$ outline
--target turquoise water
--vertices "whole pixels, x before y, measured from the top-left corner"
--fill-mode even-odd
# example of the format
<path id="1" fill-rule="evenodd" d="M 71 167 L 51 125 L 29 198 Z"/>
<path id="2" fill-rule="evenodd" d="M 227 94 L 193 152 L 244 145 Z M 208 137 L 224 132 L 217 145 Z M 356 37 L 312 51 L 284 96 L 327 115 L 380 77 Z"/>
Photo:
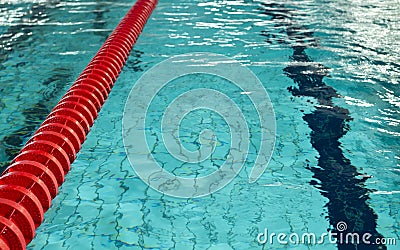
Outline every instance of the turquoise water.
<path id="1" fill-rule="evenodd" d="M 400 9 L 398 1 L 270 1 L 180 1 L 160 1 L 146 26 L 68 175 L 37 233 L 27 249 L 337 249 L 356 249 L 327 241 L 313 246 L 302 244 L 279 244 L 275 238 L 274 244 L 257 242 L 257 236 L 267 228 L 269 233 L 312 233 L 319 235 L 333 229 L 339 221 L 344 221 L 356 232 L 367 232 L 400 241 L 399 233 L 400 109 L 399 77 L 400 73 Z M 209 52 L 222 54 L 235 59 L 253 71 L 265 87 L 273 104 L 277 125 L 275 149 L 267 169 L 256 183 L 248 183 L 250 167 L 246 165 L 235 179 L 223 189 L 207 197 L 187 199 L 172 198 L 150 188 L 136 175 L 126 156 L 122 135 L 122 119 L 125 102 L 131 89 L 140 76 L 156 64 L 172 56 L 192 52 Z M 0 3 L 0 128 L 0 161 L 6 165 L 69 87 L 133 3 L 129 1 L 108 2 L 4 1 Z M 199 128 L 214 128 L 219 139 L 217 159 L 224 154 L 229 137 L 223 121 L 218 115 L 199 112 L 183 122 L 182 140 L 185 146 L 195 149 L 198 145 Z M 197 80 L 224 89 L 234 96 L 236 91 L 222 80 L 201 76 L 180 78 L 164 95 L 171 97 L 184 87 L 195 88 Z M 218 168 L 218 164 L 187 168 L 169 169 L 178 175 L 204 174 Z M 171 159 L 159 148 L 153 152 L 163 159 Z M 250 162 L 259 147 L 255 143 L 249 152 Z M 156 105 L 162 114 L 162 98 Z M 398 249 L 388 244 L 386 249 Z M 159 131 L 155 125 L 150 128 Z"/>

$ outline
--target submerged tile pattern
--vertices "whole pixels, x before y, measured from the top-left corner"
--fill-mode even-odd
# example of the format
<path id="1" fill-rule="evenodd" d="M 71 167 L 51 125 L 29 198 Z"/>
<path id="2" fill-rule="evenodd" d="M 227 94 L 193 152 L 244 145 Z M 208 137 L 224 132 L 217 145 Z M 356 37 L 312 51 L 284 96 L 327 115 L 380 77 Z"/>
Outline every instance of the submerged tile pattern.
<path id="1" fill-rule="evenodd" d="M 255 185 L 248 185 L 246 173 L 242 172 L 239 178 L 224 189 L 209 197 L 197 199 L 175 199 L 164 196 L 147 187 L 135 174 L 127 161 L 120 136 L 122 113 L 115 110 L 122 110 L 128 92 L 133 83 L 131 77 L 138 77 L 140 73 L 124 72 L 118 82 L 126 84 L 117 84 L 104 107 L 86 142 L 83 147 L 74 167 L 68 175 L 59 195 L 53 202 L 54 210 L 48 211 L 45 221 L 40 228 L 36 240 L 31 245 L 32 249 L 48 249 L 55 248 L 66 249 L 70 246 L 92 247 L 96 249 L 140 249 L 144 247 L 156 249 L 222 249 L 245 249 L 260 247 L 256 241 L 256 235 L 266 228 L 280 232 L 307 231 L 321 233 L 320 224 L 325 222 L 319 211 L 310 211 L 308 205 L 310 198 L 316 203 L 318 198 L 323 199 L 303 180 L 311 177 L 302 171 L 303 165 L 302 156 L 298 153 L 306 150 L 302 147 L 299 136 L 296 146 L 286 139 L 302 132 L 298 131 L 292 134 L 280 133 L 279 145 L 271 167 L 260 182 Z M 289 113 L 287 117 L 280 112 L 283 123 L 278 127 L 291 131 L 289 124 L 297 124 Z M 295 109 L 295 105 L 288 99 L 288 105 Z M 294 159 L 286 155 L 297 155 Z M 327 245 L 320 248 L 330 249 Z"/>
<path id="2" fill-rule="evenodd" d="M 307 165 L 316 166 L 318 153 L 312 146 L 309 139 L 311 131 L 302 117 L 304 113 L 314 112 L 314 104 L 303 97 L 293 98 L 286 89 L 293 85 L 293 81 L 285 76 L 283 71 L 293 51 L 289 46 L 279 42 L 285 37 L 272 23 L 259 13 L 263 5 L 256 2 L 238 4 L 232 1 L 212 2 L 188 2 L 183 0 L 171 3 L 161 2 L 152 17 L 135 47 L 138 51 L 132 55 L 99 116 L 51 208 L 45 215 L 45 219 L 29 249 L 268 249 L 311 249 L 305 245 L 293 246 L 258 244 L 255 237 L 266 228 L 270 232 L 297 233 L 312 232 L 318 235 L 331 228 L 326 218 L 328 214 L 324 206 L 329 201 L 309 184 L 313 179 L 312 172 L 306 169 Z M 246 167 L 230 185 L 209 197 L 184 200 L 164 196 L 147 187 L 135 174 L 126 158 L 121 135 L 121 120 L 125 100 L 133 84 L 144 71 L 169 56 L 194 51 L 221 53 L 239 60 L 251 68 L 264 84 L 273 102 L 277 120 L 277 141 L 273 159 L 261 179 L 256 184 L 249 184 L 247 176 L 250 169 Z M 101 6 L 88 2 L 75 2 L 55 3 L 49 14 L 61 22 L 71 21 L 74 25 L 63 27 L 51 25 L 39 28 L 54 32 L 52 36 L 44 37 L 38 48 L 48 53 L 48 46 L 59 34 L 64 43 L 53 41 L 61 47 L 53 47 L 56 56 L 50 60 L 40 52 L 34 57 L 43 58 L 43 65 L 52 65 L 52 61 L 65 63 L 71 67 L 72 75 L 77 75 L 100 45 L 103 39 L 102 35 L 115 26 L 125 11 L 132 3 L 128 0 L 117 3 L 98 2 Z M 379 218 L 378 227 L 384 236 L 392 236 L 399 226 L 398 204 L 380 205 L 389 199 L 372 197 L 370 202 Z M 297 6 L 308 15 L 315 15 L 312 5 Z M 328 243 L 311 247 L 313 249 L 336 249 L 336 245 Z M 345 148 L 361 154 L 351 143 L 345 143 Z M 1 99 L 10 110 L 15 110 L 9 100 Z M 263 32 L 269 37 L 265 42 L 259 34 Z M 36 82 L 42 82 L 49 77 L 39 76 Z M 80 23 L 93 13 L 93 9 L 97 9 L 87 22 Z M 76 40 L 85 41 L 85 46 L 75 42 Z M 101 18 L 108 21 L 103 27 Z M 394 173 L 390 173 L 387 178 L 393 178 Z M 343 89 L 334 86 L 342 94 Z M 71 14 L 57 15 L 61 12 Z M 33 98 L 32 104 L 38 101 Z"/>

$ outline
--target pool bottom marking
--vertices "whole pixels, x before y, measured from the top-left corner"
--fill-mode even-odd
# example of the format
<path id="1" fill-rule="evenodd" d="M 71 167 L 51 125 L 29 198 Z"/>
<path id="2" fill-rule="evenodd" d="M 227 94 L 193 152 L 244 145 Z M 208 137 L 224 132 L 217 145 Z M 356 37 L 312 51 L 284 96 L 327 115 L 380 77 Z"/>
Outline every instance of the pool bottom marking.
<path id="1" fill-rule="evenodd" d="M 283 21 L 289 44 L 293 50 L 290 63 L 284 70 L 285 74 L 299 86 L 287 88 L 296 97 L 302 96 L 315 98 L 318 102 L 313 112 L 303 116 L 303 120 L 306 121 L 311 130 L 310 138 L 312 146 L 319 152 L 318 167 L 308 167 L 314 174 L 315 179 L 309 183 L 318 188 L 329 201 L 326 205 L 328 209 L 328 218 L 334 232 L 339 233 L 336 227 L 340 221 L 347 223 L 348 229 L 343 233 L 357 233 L 361 235 L 367 233 L 371 234 L 370 243 L 383 236 L 377 232 L 377 216 L 367 203 L 369 191 L 365 186 L 365 181 L 369 178 L 357 172 L 357 168 L 351 164 L 350 160 L 345 157 L 341 149 L 339 139 L 347 133 L 348 129 L 347 121 L 352 120 L 347 109 L 333 105 L 332 98 L 340 97 L 334 88 L 325 84 L 322 79 L 328 75 L 328 68 L 321 64 L 314 63 L 306 53 L 308 47 L 315 46 L 316 42 L 312 32 L 305 27 L 293 24 L 291 16 L 295 14 L 293 10 L 281 4 L 264 4 L 263 13 L 270 16 L 278 22 Z M 386 246 L 360 243 L 359 245 L 347 244 L 338 241 L 338 249 L 386 249 Z M 282 22 L 276 25 L 282 28 Z M 263 36 L 268 32 L 263 31 Z"/>
<path id="2" fill-rule="evenodd" d="M 4 34 L 0 38 L 0 47 L 4 47 L 0 52 L 0 69 L 6 68 L 3 64 L 7 61 L 10 54 L 16 51 L 20 48 L 29 47 L 27 43 L 32 36 L 33 29 L 37 23 L 44 20 L 48 17 L 47 13 L 48 7 L 46 3 L 33 3 L 31 8 L 25 13 L 27 14 L 19 18 L 22 20 L 27 19 L 22 23 L 14 26 L 10 26 Z M 1 174 L 22 147 L 24 142 L 48 114 L 49 110 L 43 103 L 47 100 L 40 100 L 32 106 L 25 109 L 21 112 L 25 118 L 25 122 L 22 126 L 22 128 L 15 131 L 10 134 L 4 136 L 0 141 L 0 172 Z M 58 92 L 58 87 L 57 83 L 53 85 L 52 83 L 57 80 L 64 81 L 69 78 L 70 72 L 65 69 L 60 68 L 52 70 L 56 72 L 42 83 L 50 86 L 54 92 L 47 91 L 43 93 L 44 97 L 48 97 L 55 96 Z M 12 67 L 24 67 L 26 63 L 24 62 L 20 62 Z M 0 111 L 7 105 L 0 100 Z"/>
<path id="3" fill-rule="evenodd" d="M 0 142 L 1 147 L 4 152 L 4 160 L 0 162 L 0 173 L 4 171 L 10 163 L 12 159 L 16 156 L 26 141 L 43 121 L 50 111 L 50 107 L 54 106 L 54 102 L 59 98 L 62 91 L 65 87 L 65 80 L 71 78 L 71 73 L 69 69 L 61 68 L 55 68 L 52 75 L 41 83 L 47 87 L 42 93 L 42 98 L 33 105 L 22 110 L 22 113 L 25 119 L 24 124 L 16 130 L 2 138 Z"/>
<path id="4" fill-rule="evenodd" d="M 56 100 L 60 97 L 61 91 L 65 89 L 67 82 L 72 79 L 72 73 L 70 69 L 58 67 L 53 69 L 50 76 L 41 83 L 46 87 L 42 92 L 42 98 L 37 102 L 31 106 L 25 108 L 21 112 L 25 119 L 24 123 L 16 130 L 0 139 L 0 174 L 7 168 L 11 161 L 18 153 L 25 142 L 42 122 L 56 103 Z M 12 26 L 6 31 L 9 32 L 0 38 L 0 45 L 6 46 L 4 50 L 0 52 L 0 69 L 2 64 L 8 60 L 8 55 L 13 52 L 21 46 L 25 47 L 25 42 L 32 36 L 28 35 L 24 35 L 12 40 L 10 38 L 14 37 L 16 33 L 25 30 L 24 34 L 31 33 L 33 25 L 19 24 L 21 25 Z M 131 53 L 131 59 L 127 61 L 126 67 L 138 72 L 143 71 L 140 58 L 144 53 L 134 48 Z M 29 15 L 29 20 L 40 20 L 47 17 L 47 5 L 39 3 L 33 5 Z M 102 20 L 103 16 L 103 12 L 110 12 L 105 7 L 106 5 L 98 3 L 95 10 L 96 18 L 95 17 L 94 29 L 100 30 L 105 29 L 105 25 L 106 21 Z M 103 37 L 107 37 L 109 31 L 94 31 L 95 34 Z M 0 99 L 0 111 L 7 105 Z M 23 67 L 26 63 L 19 63 L 14 67 Z M 4 90 L 1 88 L 0 93 Z"/>
<path id="5" fill-rule="evenodd" d="M 377 216 L 366 202 L 369 198 L 367 194 L 371 191 L 365 187 L 365 181 L 369 178 L 357 172 L 356 167 L 351 164 L 350 160 L 345 157 L 341 149 L 339 139 L 347 133 L 348 129 L 347 122 L 352 120 L 347 109 L 332 105 L 332 97 L 338 97 L 336 92 L 332 87 L 325 85 L 322 81 L 323 76 L 318 69 L 326 69 L 322 64 L 318 67 L 308 65 L 304 66 L 290 65 L 284 69 L 288 76 L 298 84 L 298 88 L 290 86 L 289 91 L 295 96 L 304 96 L 316 98 L 321 106 L 316 106 L 314 111 L 310 114 L 306 114 L 302 117 L 307 123 L 311 130 L 310 138 L 312 146 L 319 152 L 318 167 L 307 167 L 314 173 L 313 177 L 319 181 L 311 181 L 311 184 L 321 190 L 321 194 L 330 200 L 327 204 L 329 221 L 334 227 L 340 222 L 346 222 L 349 232 L 357 233 L 361 236 L 369 232 L 372 236 L 369 241 L 373 242 L 378 238 L 383 238 L 376 230 L 376 225 Z M 304 49 L 295 48 L 292 58 L 293 62 L 313 63 L 305 53 Z M 363 249 L 385 249 L 385 246 L 369 245 L 361 243 L 357 246 Z M 355 245 L 344 244 L 338 243 L 339 249 L 358 249 Z M 335 227 L 334 232 L 339 233 Z M 302 72 L 313 72 L 305 74 Z"/>

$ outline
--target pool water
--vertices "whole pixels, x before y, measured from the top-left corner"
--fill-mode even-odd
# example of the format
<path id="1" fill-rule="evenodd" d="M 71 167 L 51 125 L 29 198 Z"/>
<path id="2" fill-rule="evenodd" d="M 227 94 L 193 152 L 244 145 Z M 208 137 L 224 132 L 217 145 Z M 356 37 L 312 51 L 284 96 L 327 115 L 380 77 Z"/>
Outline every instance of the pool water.
<path id="1" fill-rule="evenodd" d="M 311 233 L 318 236 L 328 232 L 338 232 L 338 223 L 345 222 L 350 232 L 371 233 L 371 239 L 391 238 L 400 241 L 400 189 L 400 124 L 400 5 L 398 1 L 342 1 L 320 0 L 285 1 L 179 1 L 160 1 L 137 42 L 131 55 L 65 180 L 28 249 L 357 249 L 353 245 L 335 244 L 327 240 L 319 244 L 279 244 L 275 236 L 273 244 L 256 240 L 260 233 Z M 237 60 L 254 72 L 268 92 L 276 116 L 276 136 L 275 149 L 267 169 L 255 183 L 249 183 L 248 178 L 259 144 L 253 144 L 249 152 L 249 162 L 230 184 L 209 196 L 185 199 L 164 195 L 147 186 L 137 175 L 128 161 L 123 142 L 122 131 L 123 112 L 130 90 L 145 72 L 164 60 L 173 56 L 193 52 L 209 52 L 222 54 Z M 117 2 L 49 1 L 0 1 L 0 163 L 5 167 L 77 77 L 133 3 L 126 0 Z M 166 165 L 168 170 L 178 175 L 201 175 L 214 171 L 221 163 L 229 142 L 229 130 L 221 117 L 214 113 L 198 111 L 182 121 L 181 139 L 187 148 L 196 149 L 201 128 L 215 129 L 218 140 L 214 163 L 173 169 Z M 193 89 L 201 82 L 203 87 L 221 88 L 233 96 L 239 92 L 222 79 L 199 75 L 179 78 L 164 93 L 165 98 L 156 100 L 154 114 L 162 113 L 171 98 L 184 88 Z M 161 145 L 153 151 L 159 161 L 174 162 Z M 364 245 L 358 249 L 396 249 L 395 245 Z M 246 109 L 246 97 L 230 98 L 239 102 Z M 156 122 L 148 130 L 160 134 Z M 155 145 L 161 142 L 150 134 L 148 139 Z"/>

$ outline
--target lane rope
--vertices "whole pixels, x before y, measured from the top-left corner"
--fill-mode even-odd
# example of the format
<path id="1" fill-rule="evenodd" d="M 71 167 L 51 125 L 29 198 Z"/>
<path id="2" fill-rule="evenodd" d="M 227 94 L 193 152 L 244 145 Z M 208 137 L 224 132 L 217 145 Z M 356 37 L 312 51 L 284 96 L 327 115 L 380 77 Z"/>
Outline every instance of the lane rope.
<path id="1" fill-rule="evenodd" d="M 44 215 L 51 205 L 51 201 L 57 194 L 59 186 L 64 182 L 64 177 L 70 169 L 70 165 L 75 159 L 102 106 L 107 98 L 135 43 L 149 17 L 157 4 L 157 0 L 138 0 L 121 21 L 71 87 L 61 99 L 34 134 L 13 160 L 11 164 L 0 177 L 0 249 L 8 249 L 15 250 L 26 249 L 27 244 L 34 238 L 36 228 L 42 223 Z"/>

